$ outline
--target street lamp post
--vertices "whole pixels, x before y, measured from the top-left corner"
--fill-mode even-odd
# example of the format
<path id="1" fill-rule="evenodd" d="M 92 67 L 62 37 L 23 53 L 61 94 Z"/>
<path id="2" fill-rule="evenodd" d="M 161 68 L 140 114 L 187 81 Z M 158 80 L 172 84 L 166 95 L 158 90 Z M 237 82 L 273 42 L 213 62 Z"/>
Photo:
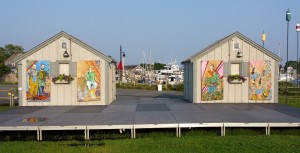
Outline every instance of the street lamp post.
<path id="1" fill-rule="evenodd" d="M 264 48 L 264 43 L 266 39 L 266 35 L 263 30 L 262 38 L 263 46 Z"/>
<path id="2" fill-rule="evenodd" d="M 289 22 L 291 19 L 291 11 L 290 13 L 289 8 L 286 13 L 287 28 L 287 57 L 286 68 L 288 68 L 288 40 L 289 36 L 288 38 L 289 34 Z M 285 101 L 287 104 L 287 82 L 288 74 L 286 70 L 286 101 Z"/>
<path id="3" fill-rule="evenodd" d="M 297 74 L 296 72 L 297 80 L 297 87 L 299 87 L 298 73 L 300 72 L 298 72 L 299 68 L 299 56 L 298 58 L 299 50 L 299 38 L 300 24 L 298 23 L 296 24 L 297 38 L 297 69 L 296 70 Z"/>

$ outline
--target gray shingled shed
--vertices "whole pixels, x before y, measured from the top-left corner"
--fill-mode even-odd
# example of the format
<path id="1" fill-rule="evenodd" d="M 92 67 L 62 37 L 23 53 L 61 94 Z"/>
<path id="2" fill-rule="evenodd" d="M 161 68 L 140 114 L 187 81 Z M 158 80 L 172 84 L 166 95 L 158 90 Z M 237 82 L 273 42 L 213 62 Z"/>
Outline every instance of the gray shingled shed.
<path id="1" fill-rule="evenodd" d="M 281 58 L 255 42 L 238 32 L 236 32 L 219 40 L 198 52 L 181 63 L 184 65 L 184 97 L 185 99 L 194 103 L 278 103 L 278 86 L 279 64 Z"/>
<path id="2" fill-rule="evenodd" d="M 62 31 L 28 51 L 24 54 L 16 59 L 18 66 L 18 74 L 19 106 L 35 106 L 88 105 L 107 105 L 116 99 L 116 89 L 114 80 L 115 76 L 115 63 L 112 58 L 107 56 L 78 39 Z"/>

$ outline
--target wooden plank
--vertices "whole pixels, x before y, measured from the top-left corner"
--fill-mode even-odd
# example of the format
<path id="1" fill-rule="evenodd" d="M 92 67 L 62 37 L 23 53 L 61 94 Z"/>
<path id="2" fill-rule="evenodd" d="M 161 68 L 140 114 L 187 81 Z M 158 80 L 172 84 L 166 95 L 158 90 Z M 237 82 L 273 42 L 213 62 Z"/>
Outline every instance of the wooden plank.
<path id="1" fill-rule="evenodd" d="M 49 50 L 50 50 L 50 46 L 48 45 L 49 46 L 45 46 L 42 50 L 42 57 L 43 55 L 42 59 L 45 60 L 49 60 L 50 59 L 50 55 Z"/>
<path id="2" fill-rule="evenodd" d="M 94 58 L 94 54 L 87 50 L 86 51 L 87 56 L 86 54 L 86 60 L 93 60 Z"/>
<path id="3" fill-rule="evenodd" d="M 234 102 L 234 97 L 235 99 L 234 95 L 235 97 L 234 92 L 235 94 L 235 89 L 234 84 L 232 84 L 228 83 L 228 88 L 227 89 L 228 93 L 227 97 L 228 95 L 228 101 L 226 101 L 230 103 Z"/>
<path id="4" fill-rule="evenodd" d="M 222 59 L 224 62 L 228 62 L 229 58 L 229 43 L 231 42 L 227 42 L 223 44 L 222 43 L 221 49 Z"/>
<path id="5" fill-rule="evenodd" d="M 249 48 L 249 44 L 244 41 L 242 41 L 243 45 L 242 47 L 243 55 L 243 61 L 245 62 L 249 62 L 250 51 Z"/>
<path id="6" fill-rule="evenodd" d="M 63 85 L 64 89 L 64 97 L 63 95 L 64 99 L 64 103 L 65 101 L 64 105 L 70 105 L 68 106 L 72 105 L 72 94 L 76 94 L 77 93 L 72 93 L 72 85 L 73 81 L 71 84 L 65 84 Z"/>
<path id="7" fill-rule="evenodd" d="M 242 95 L 243 91 L 242 93 L 243 88 L 242 90 L 242 84 L 236 84 L 234 85 L 235 87 L 235 95 L 234 93 L 235 97 L 234 102 L 237 103 L 241 103 L 242 102 L 242 98 L 243 94 Z"/>
<path id="8" fill-rule="evenodd" d="M 264 60 L 264 55 L 260 50 L 256 50 L 257 54 L 256 56 L 256 60 Z"/>
<path id="9" fill-rule="evenodd" d="M 56 96 L 57 94 L 57 100 L 52 104 L 56 105 L 60 105 L 59 106 L 65 105 L 65 97 L 64 99 L 65 95 L 64 97 L 65 93 L 65 89 L 63 84 L 59 84 L 55 85 L 57 86 L 57 91 Z"/>
<path id="10" fill-rule="evenodd" d="M 196 86 L 192 89 L 194 90 L 198 88 L 198 91 L 194 92 L 194 94 L 198 94 L 200 99 L 200 100 L 196 102 L 207 103 L 209 103 L 209 101 L 201 101 L 202 93 L 201 88 L 202 90 L 202 75 L 204 75 L 200 72 L 199 74 L 198 81 L 193 83 L 193 86 Z M 197 60 L 199 60 L 199 66 L 198 71 L 202 71 L 202 63 L 203 61 L 207 61 L 208 60 L 209 62 L 208 57 L 206 54 L 205 56 L 204 56 Z M 194 74 L 197 69 L 195 69 L 194 68 L 193 72 Z"/>
<path id="11" fill-rule="evenodd" d="M 79 59 L 80 51 L 79 45 L 75 44 L 77 43 L 72 42 L 72 46 L 71 49 L 72 47 L 71 54 L 72 54 L 71 57 L 72 61 L 75 62 Z"/>
<path id="12" fill-rule="evenodd" d="M 193 79 L 197 80 L 196 81 L 195 88 L 193 89 L 196 89 L 197 96 L 196 97 L 196 101 L 199 102 L 201 101 L 201 61 L 202 60 L 198 59 L 195 64 L 196 67 L 194 69 L 194 74 L 197 74 L 193 76 L 197 77 Z"/>
<path id="13" fill-rule="evenodd" d="M 250 61 L 257 60 L 256 55 L 256 49 L 252 46 L 250 46 L 250 54 L 249 59 Z"/>
<path id="14" fill-rule="evenodd" d="M 217 60 L 222 60 L 221 46 L 217 47 L 214 51 L 214 59 Z"/>
<path id="15" fill-rule="evenodd" d="M 249 77 L 247 77 L 247 80 L 243 83 L 242 84 L 242 90 L 241 88 L 242 92 L 241 94 L 242 96 L 242 103 L 248 103 L 249 95 Z"/>
<path id="16" fill-rule="evenodd" d="M 209 60 L 214 60 L 215 58 L 215 51 L 213 50 L 211 51 L 207 54 L 208 61 Z"/>

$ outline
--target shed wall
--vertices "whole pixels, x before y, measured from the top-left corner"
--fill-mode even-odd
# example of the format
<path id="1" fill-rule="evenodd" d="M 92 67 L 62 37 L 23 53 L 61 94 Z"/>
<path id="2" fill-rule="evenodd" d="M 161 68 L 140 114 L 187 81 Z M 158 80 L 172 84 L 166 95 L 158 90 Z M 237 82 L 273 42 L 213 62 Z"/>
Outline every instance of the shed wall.
<path id="1" fill-rule="evenodd" d="M 261 51 L 235 36 L 234 38 L 224 43 L 218 45 L 214 48 L 210 48 L 210 51 L 206 54 L 200 56 L 195 59 L 197 60 L 191 61 L 194 67 L 193 70 L 194 74 L 193 76 L 194 80 L 193 82 L 194 86 L 193 91 L 193 97 L 194 95 L 193 102 L 196 103 L 271 103 L 278 102 L 278 80 L 277 82 L 278 74 L 278 62 L 269 56 L 265 54 Z M 239 62 L 243 63 L 242 68 L 243 74 L 248 74 L 245 75 L 247 80 L 241 84 L 232 84 L 228 83 L 226 73 L 224 72 L 223 84 L 223 99 L 219 100 L 201 101 L 201 70 L 202 62 L 209 60 L 223 60 L 224 64 L 224 71 L 227 71 L 230 69 L 230 63 Z M 250 61 L 257 61 L 260 60 L 271 60 L 272 82 L 272 100 L 249 100 L 249 70 L 248 66 Z M 235 52 L 233 49 L 233 42 L 236 41 L 240 42 L 240 47 L 243 52 L 243 56 L 239 58 L 237 57 Z"/>
<path id="2" fill-rule="evenodd" d="M 86 49 L 73 42 L 73 41 L 64 37 L 61 37 L 48 45 L 40 49 L 36 52 L 19 62 L 19 69 L 26 70 L 26 64 L 27 60 L 48 60 L 51 62 L 64 61 L 68 61 L 76 64 L 77 61 L 82 60 L 100 60 L 101 82 L 100 86 L 101 96 L 101 100 L 99 101 L 77 102 L 77 80 L 75 74 L 76 68 L 74 69 L 70 64 L 70 74 L 74 74 L 74 80 L 69 84 L 55 84 L 51 82 L 51 98 L 49 102 L 27 102 L 26 97 L 26 73 L 23 71 L 20 78 L 22 80 L 19 84 L 20 91 L 22 94 L 19 102 L 20 106 L 48 106 L 71 105 L 106 105 L 112 102 L 115 98 L 115 85 L 113 82 L 115 65 L 110 63 Z M 63 50 L 61 50 L 61 45 L 63 41 L 67 42 L 67 46 L 70 57 L 66 58 L 63 57 Z M 53 77 L 50 73 L 50 77 Z"/>

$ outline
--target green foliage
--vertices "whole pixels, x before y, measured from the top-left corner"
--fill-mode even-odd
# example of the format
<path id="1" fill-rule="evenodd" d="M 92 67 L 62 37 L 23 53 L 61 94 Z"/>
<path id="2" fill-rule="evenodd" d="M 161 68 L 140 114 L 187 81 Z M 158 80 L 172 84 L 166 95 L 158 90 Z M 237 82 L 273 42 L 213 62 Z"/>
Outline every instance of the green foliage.
<path id="1" fill-rule="evenodd" d="M 12 55 L 16 53 L 22 53 L 24 52 L 24 48 L 22 46 L 10 44 L 5 45 L 4 47 L 0 47 L 0 53 L 1 51 L 0 55 L 4 55 L 4 60 L 11 56 Z"/>
<path id="2" fill-rule="evenodd" d="M 4 64 L 4 62 L 2 63 L 0 63 L 0 80 L 2 80 L 5 75 L 11 72 L 11 69 Z"/>
<path id="3" fill-rule="evenodd" d="M 154 70 L 160 70 L 165 68 L 163 67 L 167 64 L 157 63 L 155 61 L 154 66 Z"/>
<path id="4" fill-rule="evenodd" d="M 0 112 L 3 111 L 10 110 L 8 109 L 13 109 L 15 107 L 5 106 L 1 106 L 0 104 Z"/>
<path id="5" fill-rule="evenodd" d="M 156 90 L 158 89 L 157 85 L 151 85 L 151 86 L 148 84 L 144 84 L 136 83 L 138 84 L 128 83 L 122 83 L 121 86 L 118 82 L 116 85 L 117 88 L 124 89 L 133 89 L 150 90 Z M 162 86 L 162 90 L 166 90 L 169 91 L 167 90 L 178 91 L 183 91 L 184 87 L 184 85 L 182 84 L 178 84 L 173 86 L 169 84 L 167 86 L 163 85 Z"/>
<path id="6" fill-rule="evenodd" d="M 97 140 L 84 141 L 80 140 L 45 141 L 34 141 L 35 133 L 25 132 L 22 133 L 29 133 L 21 138 L 32 136 L 33 140 L 31 141 L 2 141 L 0 144 L 0 152 L 42 152 L 49 153 L 54 151 L 59 152 L 111 152 L 115 153 L 122 152 L 145 152 L 150 153 L 154 152 L 175 153 L 180 153 L 184 152 L 188 153 L 193 152 L 243 152 L 247 153 L 258 152 L 270 152 L 274 153 L 293 152 L 299 152 L 300 143 L 299 142 L 300 136 L 299 129 L 271 129 L 272 135 L 268 136 L 263 135 L 264 133 L 264 129 L 227 128 L 226 132 L 227 136 L 221 138 L 218 133 L 221 130 L 212 128 L 208 129 L 202 129 L 192 128 L 191 130 L 187 129 L 183 129 L 181 138 L 174 137 L 174 130 L 168 129 L 162 131 L 146 130 L 138 130 L 137 139 L 134 140 L 130 139 L 130 134 L 127 133 L 123 134 L 119 134 L 115 133 L 113 138 L 106 135 L 112 135 L 108 133 L 95 134 L 100 137 L 91 136 Z M 48 131 L 43 136 L 49 135 Z M 16 134 L 19 132 L 13 132 Z"/>
<path id="7" fill-rule="evenodd" d="M 243 82 L 247 79 L 245 78 L 244 77 L 237 74 L 234 75 L 228 75 L 227 79 L 228 81 L 239 80 L 239 81 L 242 80 Z"/>
<path id="8" fill-rule="evenodd" d="M 300 108 L 300 96 L 298 95 L 288 95 L 287 98 L 287 103 L 286 100 L 286 95 L 284 94 L 279 94 L 279 98 L 278 99 L 280 104 L 288 105 L 289 106 L 296 107 Z"/>
<path id="9" fill-rule="evenodd" d="M 154 62 L 156 63 L 152 64 L 151 63 L 151 67 L 155 70 L 160 70 L 165 68 L 163 67 L 167 64 L 158 63 Z M 150 64 L 142 63 L 139 65 L 143 67 L 148 67 L 149 69 L 150 65 Z"/>
<path id="10" fill-rule="evenodd" d="M 293 83 L 284 81 L 280 81 L 278 82 L 279 88 L 285 88 L 286 86 L 291 87 L 295 86 L 294 85 Z"/>
<path id="11" fill-rule="evenodd" d="M 151 85 L 151 86 L 148 84 L 142 84 L 136 83 L 138 84 L 128 83 L 122 83 L 121 86 L 118 82 L 116 85 L 117 88 L 124 89 L 135 89 L 150 90 L 157 90 L 157 85 Z"/>
<path id="12" fill-rule="evenodd" d="M 21 46 L 10 44 L 5 45 L 4 47 L 0 47 L 0 79 L 2 80 L 5 75 L 11 72 L 11 69 L 9 67 L 5 66 L 5 60 L 15 53 L 20 53 L 24 52 L 24 48 Z"/>
<path id="13" fill-rule="evenodd" d="M 53 77 L 52 80 L 53 84 L 54 82 L 55 84 L 58 79 L 61 83 L 63 80 L 68 82 L 69 84 L 75 79 L 70 75 L 59 74 L 57 77 Z"/>
<path id="14" fill-rule="evenodd" d="M 290 68 L 290 66 L 294 68 L 295 69 L 297 69 L 298 74 L 300 71 L 300 62 L 294 61 L 289 61 L 285 64 L 284 68 L 286 72 L 287 68 L 287 64 Z"/>

